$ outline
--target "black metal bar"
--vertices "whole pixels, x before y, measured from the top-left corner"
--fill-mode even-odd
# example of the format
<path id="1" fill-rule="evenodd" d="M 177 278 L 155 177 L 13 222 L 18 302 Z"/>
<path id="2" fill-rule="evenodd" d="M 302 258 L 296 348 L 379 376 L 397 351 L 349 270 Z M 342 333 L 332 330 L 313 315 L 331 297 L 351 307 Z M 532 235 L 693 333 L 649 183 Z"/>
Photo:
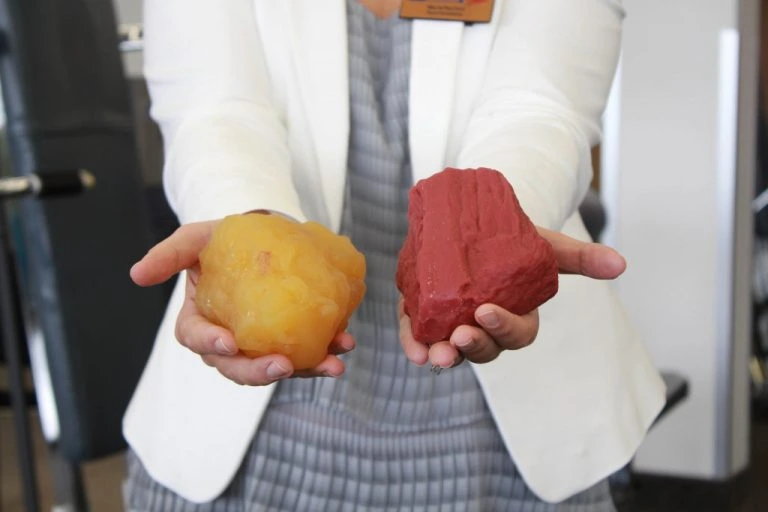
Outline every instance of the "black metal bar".
<path id="1" fill-rule="evenodd" d="M 11 407 L 11 399 L 10 395 L 6 392 L 2 392 L 0 395 L 0 408 L 7 408 Z M 24 396 L 28 407 L 36 407 L 36 397 L 34 393 L 27 391 Z"/>
<path id="2" fill-rule="evenodd" d="M 9 234 L 5 206 L 0 200 L 0 317 L 9 381 L 9 387 L 15 426 L 19 469 L 23 487 L 23 500 L 27 512 L 39 512 L 39 505 L 33 448 L 24 387 L 19 338 L 21 332 L 18 322 L 19 309 L 16 275 L 12 255 L 12 247 Z"/>
<path id="3" fill-rule="evenodd" d="M 83 478 L 82 470 L 79 464 L 67 460 L 62 454 L 56 445 L 51 445 L 49 451 L 49 460 L 53 477 L 54 489 L 53 487 L 54 507 L 55 510 L 66 510 L 69 512 L 89 512 L 89 507 L 85 491 L 85 486 Z"/>
<path id="4" fill-rule="evenodd" d="M 682 376 L 673 372 L 668 372 L 662 371 L 661 375 L 666 387 L 666 400 L 665 405 L 653 424 L 657 423 L 684 400 L 688 397 L 689 391 L 689 387 L 688 380 Z"/>

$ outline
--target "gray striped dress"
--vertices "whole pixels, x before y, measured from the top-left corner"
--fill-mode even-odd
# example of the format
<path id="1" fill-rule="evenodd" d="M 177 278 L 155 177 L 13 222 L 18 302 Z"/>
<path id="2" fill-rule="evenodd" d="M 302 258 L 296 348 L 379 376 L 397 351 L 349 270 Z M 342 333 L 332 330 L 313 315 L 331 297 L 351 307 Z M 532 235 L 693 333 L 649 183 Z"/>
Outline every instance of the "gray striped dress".
<path id="1" fill-rule="evenodd" d="M 126 485 L 127 506 L 132 510 L 173 512 L 328 511 L 452 511 L 609 512 L 614 510 L 606 481 L 561 504 L 552 506 L 537 500 L 520 477 L 500 437 L 469 364 L 436 375 L 407 361 L 398 342 L 397 293 L 394 280 L 398 252 L 407 231 L 407 195 L 411 182 L 408 142 L 408 93 L 411 23 L 397 18 L 378 20 L 354 0 L 348 0 L 348 26 L 351 114 L 347 190 L 342 229 L 368 258 L 367 295 L 349 327 L 359 346 L 344 357 L 348 372 L 339 379 L 292 379 L 280 383 L 239 472 L 226 492 L 212 504 L 190 504 L 151 480 L 135 456 L 129 456 L 129 478 Z"/>

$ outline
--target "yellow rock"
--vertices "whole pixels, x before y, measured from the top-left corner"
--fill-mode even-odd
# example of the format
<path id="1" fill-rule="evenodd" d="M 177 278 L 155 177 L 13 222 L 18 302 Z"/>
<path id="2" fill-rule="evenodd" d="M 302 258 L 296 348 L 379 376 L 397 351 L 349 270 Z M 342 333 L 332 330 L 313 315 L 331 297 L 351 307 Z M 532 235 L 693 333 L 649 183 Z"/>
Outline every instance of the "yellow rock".
<path id="1" fill-rule="evenodd" d="M 290 359 L 297 370 L 315 367 L 326 357 L 329 345 L 336 334 L 346 329 L 349 318 L 360 302 L 366 290 L 364 280 L 366 267 L 364 256 L 356 250 L 348 238 L 333 233 L 316 222 L 296 223 L 276 215 L 248 214 L 227 217 L 218 224 L 209 243 L 200 255 L 201 274 L 197 285 L 196 302 L 202 313 L 211 321 L 230 329 L 241 352 L 251 357 L 282 353 Z"/>

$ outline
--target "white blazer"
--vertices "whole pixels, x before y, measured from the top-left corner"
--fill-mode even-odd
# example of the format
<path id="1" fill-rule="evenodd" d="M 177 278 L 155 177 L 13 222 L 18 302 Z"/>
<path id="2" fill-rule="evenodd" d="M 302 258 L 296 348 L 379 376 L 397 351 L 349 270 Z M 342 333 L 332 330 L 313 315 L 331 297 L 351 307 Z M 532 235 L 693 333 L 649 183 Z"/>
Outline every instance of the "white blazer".
<path id="1" fill-rule="evenodd" d="M 169 201 L 183 223 L 261 208 L 279 211 L 298 219 L 315 219 L 336 230 L 340 225 L 349 123 L 345 0 L 147 0 L 145 6 L 145 71 L 153 100 L 152 114 L 161 127 L 167 150 L 164 178 Z M 576 211 L 591 178 L 590 147 L 598 141 L 600 120 L 617 60 L 623 10 L 618 0 L 496 0 L 492 23 L 467 26 L 459 22 L 417 21 L 413 23 L 410 95 L 410 145 L 414 178 L 419 180 L 449 165 L 463 168 L 485 166 L 501 170 L 513 184 L 524 208 L 535 223 L 586 240 L 588 236 Z M 664 403 L 664 386 L 608 283 L 563 275 L 559 295 L 540 309 L 541 327 L 537 341 L 529 348 L 503 354 L 494 362 L 473 367 L 510 454 L 529 487 L 544 500 L 557 502 L 589 487 L 629 461 Z M 273 391 L 273 387 L 241 387 L 225 379 L 174 340 L 174 325 L 183 294 L 180 284 L 171 299 L 153 351 L 124 420 L 124 436 L 156 480 L 191 501 L 205 502 L 221 494 L 239 467 Z"/>

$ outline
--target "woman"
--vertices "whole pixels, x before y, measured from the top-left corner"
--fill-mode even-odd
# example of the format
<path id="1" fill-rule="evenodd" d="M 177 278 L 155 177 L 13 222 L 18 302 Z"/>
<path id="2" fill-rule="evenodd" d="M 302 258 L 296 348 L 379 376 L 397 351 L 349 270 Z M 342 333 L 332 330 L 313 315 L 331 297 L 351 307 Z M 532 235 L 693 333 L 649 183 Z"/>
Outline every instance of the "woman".
<path id="1" fill-rule="evenodd" d="M 605 477 L 629 461 L 663 402 L 663 385 L 605 281 L 623 272 L 624 260 L 608 248 L 589 243 L 576 209 L 591 180 L 590 147 L 598 141 L 600 119 L 618 56 L 622 8 L 617 0 L 496 0 L 490 23 L 399 19 L 396 1 L 147 0 L 146 7 L 146 74 L 167 151 L 164 179 L 169 201 L 185 227 L 148 253 L 131 271 L 136 283 L 149 286 L 186 271 L 172 298 L 149 362 L 125 418 L 124 431 L 132 450 L 125 499 L 132 510 L 522 510 L 593 511 L 614 510 Z M 523 208 L 555 247 L 562 272 L 587 276 L 562 275 L 559 295 L 538 311 L 520 318 L 491 304 L 479 307 L 475 315 L 482 328 L 460 326 L 448 340 L 427 349 L 412 339 L 409 321 L 397 308 L 398 296 L 393 280 L 398 250 L 406 230 L 407 192 L 412 183 L 450 165 L 462 168 L 485 166 L 501 170 L 516 189 Z M 197 257 L 217 220 L 226 215 L 259 210 L 318 222 L 349 235 L 368 260 L 368 292 L 349 329 L 335 340 L 332 354 L 314 370 L 299 374 L 282 355 L 250 360 L 236 353 L 231 333 L 202 319 L 194 305 Z M 451 369 L 435 376 L 424 363 Z"/>

